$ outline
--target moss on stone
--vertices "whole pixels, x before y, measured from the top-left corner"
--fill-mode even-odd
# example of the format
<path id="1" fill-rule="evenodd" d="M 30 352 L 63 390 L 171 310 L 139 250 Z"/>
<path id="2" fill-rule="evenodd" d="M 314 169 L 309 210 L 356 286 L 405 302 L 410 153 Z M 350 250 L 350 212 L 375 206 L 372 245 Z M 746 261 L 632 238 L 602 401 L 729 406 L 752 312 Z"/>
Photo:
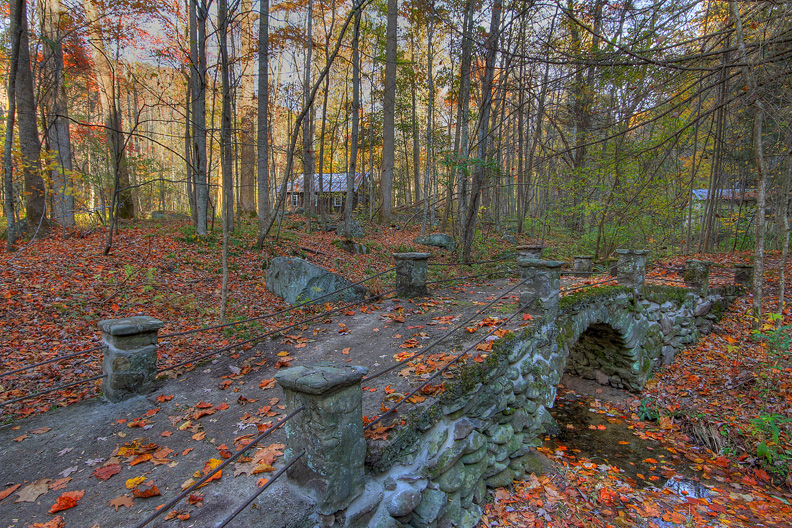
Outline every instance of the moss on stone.
<path id="1" fill-rule="evenodd" d="M 686 288 L 654 284 L 653 284 L 644 286 L 644 296 L 646 299 L 659 304 L 670 301 L 679 305 L 683 305 L 690 290 Z"/>
<path id="2" fill-rule="evenodd" d="M 631 289 L 624 286 L 605 286 L 596 288 L 586 288 L 567 296 L 561 298 L 559 302 L 559 309 L 563 312 L 574 308 L 581 307 L 593 301 L 612 297 L 624 293 L 631 293 Z"/>

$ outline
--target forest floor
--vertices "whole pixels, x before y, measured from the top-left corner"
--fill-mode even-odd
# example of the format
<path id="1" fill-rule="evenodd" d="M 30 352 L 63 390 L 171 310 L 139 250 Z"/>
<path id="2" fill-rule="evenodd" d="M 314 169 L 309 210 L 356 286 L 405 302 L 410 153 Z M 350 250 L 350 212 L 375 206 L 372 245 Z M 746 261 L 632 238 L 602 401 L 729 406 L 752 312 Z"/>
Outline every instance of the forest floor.
<path id="1" fill-rule="evenodd" d="M 641 395 L 614 395 L 606 387 L 584 390 L 572 383 L 560 390 L 559 408 L 582 405 L 595 421 L 583 426 L 579 414 L 563 428 L 584 427 L 594 435 L 619 430 L 633 436 L 616 442 L 634 451 L 639 443 L 661 454 L 638 461 L 648 467 L 636 473 L 562 438 L 548 442 L 542 450 L 554 463 L 555 471 L 495 492 L 482 526 L 789 526 L 792 518 L 790 487 L 792 392 L 790 351 L 780 349 L 784 336 L 763 320 L 759 337 L 752 332 L 748 296 L 734 304 L 714 332 L 678 356 L 674 364 L 659 370 Z M 480 283 L 468 280 L 419 304 L 387 300 L 365 309 L 342 311 L 310 327 L 301 325 L 263 346 L 245 345 L 196 369 L 194 364 L 175 370 L 157 393 L 112 407 L 86 398 L 98 393 L 98 384 L 91 383 L 0 408 L 0 436 L 20 454 L 20 472 L 0 471 L 0 519 L 8 526 L 57 526 L 62 515 L 70 526 L 94 526 L 86 520 L 136 511 L 136 519 L 153 508 L 143 496 L 152 484 L 160 484 L 166 501 L 193 472 L 222 458 L 271 420 L 282 416 L 277 387 L 271 387 L 272 369 L 316 350 L 376 369 L 412 352 L 410 343 L 421 343 L 498 296 Z M 185 226 L 152 223 L 125 227 L 109 256 L 102 256 L 103 235 L 74 232 L 34 243 L 5 258 L 0 291 L 3 298 L 1 372 L 99 345 L 98 319 L 150 314 L 166 322 L 161 335 L 217 324 L 220 294 L 219 242 L 215 236 L 200 240 Z M 356 281 L 391 267 L 390 252 L 423 249 L 409 243 L 418 230 L 370 230 L 365 242 L 374 250 L 368 255 L 350 255 L 332 245 L 333 233 L 304 234 L 296 222 L 287 223 L 279 241 L 258 252 L 248 249 L 255 233 L 242 231 L 232 240 L 229 321 L 254 317 L 287 307 L 264 288 L 265 262 L 277 255 L 303 256 Z M 160 349 L 160 364 L 167 366 L 319 313 L 330 305 L 167 340 Z M 0 403 L 96 374 L 100 361 L 97 351 L 0 379 Z M 213 513 L 208 501 L 200 493 L 178 511 L 188 524 Z M 704 256 L 719 263 L 712 282 L 732 282 L 724 267 L 751 259 L 749 254 Z M 364 357 L 356 343 L 376 337 L 392 344 L 386 358 Z M 373 417 L 387 396 L 404 388 L 384 382 L 368 387 L 376 404 L 363 412 Z M 260 458 L 276 469 L 283 456 L 277 432 L 269 445 L 259 447 Z M 485 268 L 432 268 L 430 280 L 479 273 Z M 234 474 L 247 477 L 245 487 L 254 488 L 269 472 L 234 466 Z M 514 247 L 497 239 L 475 257 L 485 261 Z M 772 254 L 766 278 L 770 292 L 767 312 L 778 282 Z M 504 316 L 517 300 L 507 296 L 494 307 L 493 319 Z M 373 293 L 389 290 L 392 279 L 385 275 L 368 285 Z M 679 279 L 663 268 L 648 273 L 656 283 Z M 453 262 L 453 255 L 433 250 L 433 261 Z M 684 257 L 665 260 L 663 266 L 683 267 Z M 45 465 L 30 453 L 45 453 L 54 463 Z M 482 314 L 472 328 L 491 327 Z M 487 281 L 505 291 L 512 281 Z M 434 357 L 434 368 L 449 360 L 441 354 Z M 55 505 L 70 506 L 80 506 L 60 513 Z M 78 402 L 56 413 L 40 413 Z M 78 425 L 91 415 L 91 428 Z M 137 484 L 131 479 L 148 476 L 148 480 Z M 208 486 L 206 497 L 219 493 Z M 783 324 L 792 323 L 788 309 Z M 241 490 L 223 485 L 233 495 Z"/>

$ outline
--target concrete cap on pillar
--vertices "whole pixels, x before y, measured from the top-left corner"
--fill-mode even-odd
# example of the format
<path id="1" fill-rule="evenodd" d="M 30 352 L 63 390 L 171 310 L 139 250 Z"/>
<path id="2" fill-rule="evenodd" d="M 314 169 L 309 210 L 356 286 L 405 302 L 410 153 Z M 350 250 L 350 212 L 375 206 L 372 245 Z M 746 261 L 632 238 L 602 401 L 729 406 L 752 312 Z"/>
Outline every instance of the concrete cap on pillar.
<path id="1" fill-rule="evenodd" d="M 114 336 L 126 336 L 157 331 L 165 324 L 159 320 L 149 316 L 134 316 L 125 318 L 105 320 L 99 321 L 98 325 L 102 332 Z"/>
<path id="2" fill-rule="evenodd" d="M 517 259 L 517 264 L 521 267 L 549 268 L 560 268 L 563 264 L 563 262 L 557 261 L 537 259 L 535 258 L 523 256 L 519 256 Z"/>
<path id="3" fill-rule="evenodd" d="M 392 256 L 394 259 L 411 260 L 425 260 L 431 257 L 431 253 L 419 252 L 406 252 L 404 253 L 393 253 Z"/>
<path id="4" fill-rule="evenodd" d="M 315 395 L 328 395 L 358 383 L 367 374 L 369 369 L 363 366 L 343 365 L 322 361 L 310 365 L 298 366 L 287 369 L 276 374 L 275 379 L 283 387 L 297 392 Z"/>

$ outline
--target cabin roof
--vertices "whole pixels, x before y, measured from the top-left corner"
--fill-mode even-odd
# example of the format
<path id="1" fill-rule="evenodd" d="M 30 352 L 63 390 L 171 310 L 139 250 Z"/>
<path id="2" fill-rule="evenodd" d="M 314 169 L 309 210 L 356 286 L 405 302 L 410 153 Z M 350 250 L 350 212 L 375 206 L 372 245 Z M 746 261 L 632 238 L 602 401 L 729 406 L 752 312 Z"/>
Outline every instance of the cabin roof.
<path id="1" fill-rule="evenodd" d="M 341 173 L 324 173 L 322 176 L 322 190 L 319 189 L 319 174 L 315 173 L 313 176 L 314 192 L 346 192 L 347 183 L 346 185 L 347 172 Z M 300 175 L 295 177 L 293 181 L 289 183 L 288 192 L 296 193 L 300 193 L 304 192 L 304 176 Z M 358 191 L 361 186 L 370 175 L 370 172 L 354 173 L 354 191 Z"/>

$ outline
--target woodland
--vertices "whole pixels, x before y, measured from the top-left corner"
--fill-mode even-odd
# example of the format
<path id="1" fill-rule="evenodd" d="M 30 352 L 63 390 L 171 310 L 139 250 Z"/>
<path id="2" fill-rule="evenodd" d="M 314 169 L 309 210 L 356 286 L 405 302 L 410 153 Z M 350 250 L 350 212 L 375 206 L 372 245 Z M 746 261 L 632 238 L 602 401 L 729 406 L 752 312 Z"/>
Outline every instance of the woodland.
<path id="1" fill-rule="evenodd" d="M 448 264 L 474 264 L 522 244 L 543 244 L 548 257 L 570 261 L 573 255 L 589 255 L 605 267 L 618 248 L 646 249 L 670 266 L 684 267 L 685 258 L 712 259 L 721 268 L 738 263 L 754 265 L 754 287 L 724 319 L 722 334 L 708 337 L 678 364 L 663 370 L 645 392 L 612 413 L 718 480 L 740 483 L 759 503 L 737 498 L 722 511 L 691 502 L 681 522 L 664 498 L 602 474 L 590 460 L 564 461 L 563 482 L 542 477 L 497 493 L 484 521 L 491 525 L 516 526 L 530 515 L 537 526 L 605 526 L 625 515 L 699 526 L 714 518 L 749 527 L 757 519 L 785 524 L 767 512 L 792 505 L 792 399 L 790 387 L 789 243 L 792 217 L 792 28 L 789 2 L 697 0 L 209 0 L 163 1 L 115 0 L 11 0 L 0 3 L 3 206 L 2 347 L 1 372 L 95 345 L 90 338 L 99 319 L 140 313 L 161 318 L 169 331 L 241 320 L 284 305 L 264 288 L 262 273 L 272 258 L 283 255 L 304 256 L 355 281 L 389 269 L 392 252 L 427 250 L 411 242 L 419 234 L 446 232 L 459 242 L 459 251 L 438 254 Z M 174 364 L 195 348 L 221 346 L 256 333 L 258 325 L 240 325 L 169 343 L 160 359 Z M 85 366 L 71 361 L 29 378 L 0 378 L 0 404 L 58 383 Z M 82 386 L 13 406 L 9 421 L 81 400 L 99 389 Z M 369 254 L 353 256 L 333 244 L 358 226 Z M 698 393 L 707 404 L 690 409 L 685 390 Z M 721 386 L 723 374 L 734 375 L 730 390 L 700 389 Z"/>

